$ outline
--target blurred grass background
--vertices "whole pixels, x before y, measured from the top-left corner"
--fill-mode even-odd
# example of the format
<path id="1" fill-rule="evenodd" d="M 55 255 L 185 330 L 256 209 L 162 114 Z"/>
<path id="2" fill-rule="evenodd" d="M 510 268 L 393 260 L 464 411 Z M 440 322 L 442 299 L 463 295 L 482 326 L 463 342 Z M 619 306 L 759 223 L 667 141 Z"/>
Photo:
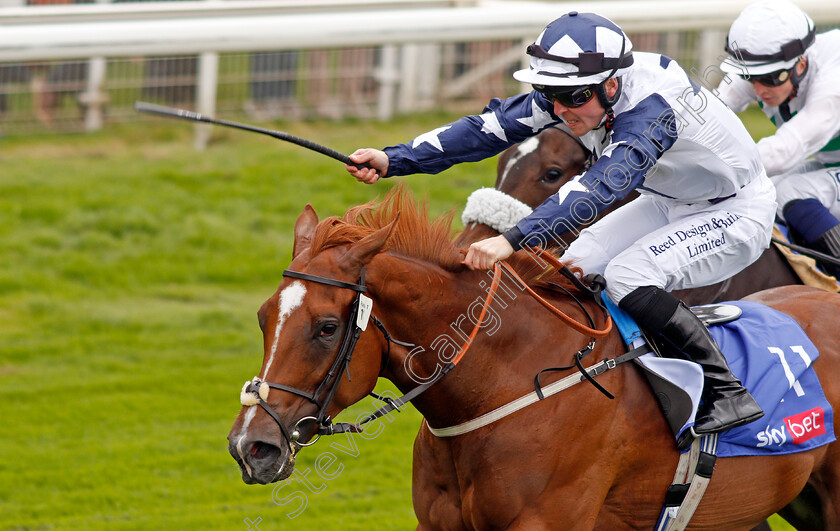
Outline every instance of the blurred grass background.
<path id="1" fill-rule="evenodd" d="M 329 438 L 300 454 L 297 469 L 304 472 L 324 450 L 337 454 L 344 468 L 339 477 L 327 481 L 310 474 L 311 482 L 247 487 L 227 450 L 226 435 L 240 407 L 238 397 L 242 383 L 260 370 L 263 345 L 256 318 L 257 308 L 274 292 L 291 257 L 293 223 L 305 204 L 310 202 L 322 218 L 381 196 L 401 178 L 368 186 L 357 183 L 334 160 L 270 138 L 217 127 L 208 151 L 193 151 L 191 124 L 162 119 L 85 135 L 0 139 L 0 529 L 248 529 L 246 519 L 265 530 L 295 526 L 302 529 L 414 529 L 410 487 L 412 443 L 421 419 L 410 407 L 372 441 L 356 437 L 358 452 L 338 451 Z M 398 144 L 457 117 L 432 113 L 381 123 L 365 122 L 274 123 L 269 125 L 349 153 L 357 147 Z M 460 230 L 459 213 L 472 190 L 495 181 L 495 159 L 452 168 L 438 176 L 413 176 L 406 179 L 417 197 L 427 197 L 433 216 L 456 210 L 455 230 Z M 774 126 L 753 108 L 744 117 L 755 137 L 771 134 Z M 350 420 L 372 405 L 363 402 L 347 412 Z M 333 441 L 349 449 L 346 438 Z"/>

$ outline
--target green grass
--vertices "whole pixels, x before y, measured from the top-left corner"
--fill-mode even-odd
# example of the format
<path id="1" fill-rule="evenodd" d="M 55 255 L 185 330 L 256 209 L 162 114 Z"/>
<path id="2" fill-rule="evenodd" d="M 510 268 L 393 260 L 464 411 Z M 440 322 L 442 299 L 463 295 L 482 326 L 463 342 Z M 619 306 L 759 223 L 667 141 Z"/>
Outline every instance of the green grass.
<path id="1" fill-rule="evenodd" d="M 164 120 L 111 128 L 99 134 L 0 139 L 0 457 L 0 529 L 246 529 L 244 520 L 262 518 L 261 530 L 296 526 L 302 529 L 413 529 L 416 524 L 410 502 L 411 448 L 420 417 L 413 409 L 402 413 L 373 440 L 359 439 L 355 457 L 331 444 L 348 446 L 346 438 L 326 439 L 301 454 L 297 470 L 313 469 L 314 460 L 328 450 L 339 457 L 342 473 L 326 481 L 311 473 L 312 489 L 297 481 L 282 487 L 244 485 L 224 439 L 239 408 L 240 385 L 259 371 L 263 351 L 255 312 L 281 281 L 280 273 L 289 262 L 294 220 L 308 201 L 322 218 L 382 195 L 397 179 L 371 186 L 355 183 L 338 162 L 262 136 L 217 128 L 208 151 L 192 150 L 192 126 Z M 427 114 L 388 123 L 326 122 L 272 125 L 348 153 L 357 147 L 391 145 L 442 124 L 453 116 Z M 461 209 L 471 190 L 494 183 L 495 160 L 455 167 L 439 177 L 415 176 L 407 179 L 416 196 L 428 196 L 432 215 Z M 303 495 L 307 507 L 293 520 L 289 516 Z M 371 404 L 356 405 L 345 418 L 353 419 Z"/>

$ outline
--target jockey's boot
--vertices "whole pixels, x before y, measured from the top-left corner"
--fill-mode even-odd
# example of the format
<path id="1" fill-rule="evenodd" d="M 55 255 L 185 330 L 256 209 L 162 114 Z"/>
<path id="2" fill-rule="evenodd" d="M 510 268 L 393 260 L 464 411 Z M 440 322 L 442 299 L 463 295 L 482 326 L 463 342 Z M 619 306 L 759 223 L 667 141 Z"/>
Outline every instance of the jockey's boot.
<path id="1" fill-rule="evenodd" d="M 807 246 L 818 252 L 840 259 L 840 221 L 817 199 L 810 198 L 790 201 L 784 206 L 783 211 L 787 224 L 805 241 Z M 819 267 L 828 274 L 840 278 L 840 266 L 817 259 Z"/>
<path id="2" fill-rule="evenodd" d="M 840 260 L 840 225 L 836 225 L 831 228 L 815 239 L 812 245 L 815 250 L 822 252 Z M 840 279 L 840 266 L 818 260 L 821 267 L 826 273 Z"/>
<path id="3" fill-rule="evenodd" d="M 698 434 L 720 432 L 749 423 L 763 416 L 763 411 L 740 381 L 731 373 L 723 354 L 705 326 L 685 304 L 680 301 L 673 315 L 659 332 L 662 337 L 691 359 L 701 365 L 704 373 L 704 403 L 698 412 L 693 431 Z"/>

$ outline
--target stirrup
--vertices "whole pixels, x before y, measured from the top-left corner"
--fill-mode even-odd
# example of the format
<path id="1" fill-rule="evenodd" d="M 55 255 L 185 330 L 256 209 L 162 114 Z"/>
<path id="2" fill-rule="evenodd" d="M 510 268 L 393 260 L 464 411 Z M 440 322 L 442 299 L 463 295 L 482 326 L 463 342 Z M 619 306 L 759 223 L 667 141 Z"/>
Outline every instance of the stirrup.
<path id="1" fill-rule="evenodd" d="M 691 429 L 697 436 L 715 433 L 722 433 L 730 430 L 753 422 L 764 416 L 764 412 L 762 410 L 747 417 L 742 417 L 718 429 L 695 431 L 696 424 Z"/>

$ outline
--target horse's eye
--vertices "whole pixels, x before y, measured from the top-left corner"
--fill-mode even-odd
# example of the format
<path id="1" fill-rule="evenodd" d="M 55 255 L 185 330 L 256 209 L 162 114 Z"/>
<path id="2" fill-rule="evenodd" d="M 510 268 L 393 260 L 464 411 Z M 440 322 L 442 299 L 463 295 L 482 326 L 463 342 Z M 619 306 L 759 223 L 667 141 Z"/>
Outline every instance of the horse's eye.
<path id="1" fill-rule="evenodd" d="M 323 338 L 328 338 L 334 335 L 338 328 L 337 324 L 331 323 L 326 323 L 321 327 L 319 335 Z"/>
<path id="2" fill-rule="evenodd" d="M 541 180 L 548 183 L 555 183 L 565 175 L 560 169 L 556 168 L 551 168 L 542 176 Z"/>

